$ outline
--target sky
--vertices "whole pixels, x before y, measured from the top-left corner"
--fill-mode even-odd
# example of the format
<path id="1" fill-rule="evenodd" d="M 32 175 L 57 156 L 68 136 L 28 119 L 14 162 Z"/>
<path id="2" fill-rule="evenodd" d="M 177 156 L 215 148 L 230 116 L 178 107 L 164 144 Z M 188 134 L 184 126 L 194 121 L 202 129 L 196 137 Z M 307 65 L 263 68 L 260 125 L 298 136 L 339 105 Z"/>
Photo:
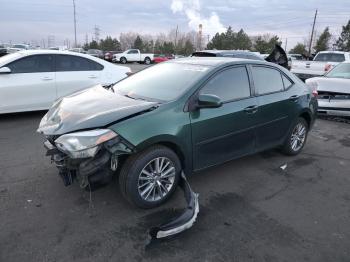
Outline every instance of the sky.
<path id="1" fill-rule="evenodd" d="M 197 29 L 199 24 L 203 24 L 203 35 L 212 37 L 216 32 L 225 31 L 229 25 L 236 31 L 242 28 L 250 35 L 256 35 L 268 33 L 278 35 L 285 46 L 286 40 L 288 50 L 298 42 L 304 42 L 310 35 L 315 10 L 319 9 L 315 28 L 318 35 L 327 25 L 336 39 L 341 31 L 341 26 L 346 24 L 350 17 L 350 0 L 212 0 L 79 0 L 75 0 L 76 6 L 77 30 L 77 37 L 78 43 L 85 43 L 86 33 L 91 41 L 95 26 L 100 27 L 100 38 L 110 35 L 118 38 L 120 33 L 129 31 L 155 35 L 161 32 L 165 33 L 178 26 L 180 32 L 185 32 Z M 0 0 L 0 43 L 21 43 L 25 42 L 41 44 L 48 41 L 48 36 L 54 36 L 54 45 L 62 45 L 67 38 L 72 45 L 74 38 L 73 7 L 73 0 Z"/>

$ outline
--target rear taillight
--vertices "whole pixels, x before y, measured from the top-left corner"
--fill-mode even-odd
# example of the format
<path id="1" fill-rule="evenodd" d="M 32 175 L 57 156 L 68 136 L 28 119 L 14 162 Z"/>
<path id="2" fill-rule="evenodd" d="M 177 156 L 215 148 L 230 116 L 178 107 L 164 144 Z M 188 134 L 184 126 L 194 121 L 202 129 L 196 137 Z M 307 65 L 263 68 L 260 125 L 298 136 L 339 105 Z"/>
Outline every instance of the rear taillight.
<path id="1" fill-rule="evenodd" d="M 315 90 L 312 90 L 312 94 L 315 98 L 316 97 L 318 96 L 318 92 L 317 89 L 313 89 Z"/>
<path id="2" fill-rule="evenodd" d="M 332 65 L 330 64 L 326 64 L 324 70 L 326 72 L 328 72 L 332 67 Z"/>

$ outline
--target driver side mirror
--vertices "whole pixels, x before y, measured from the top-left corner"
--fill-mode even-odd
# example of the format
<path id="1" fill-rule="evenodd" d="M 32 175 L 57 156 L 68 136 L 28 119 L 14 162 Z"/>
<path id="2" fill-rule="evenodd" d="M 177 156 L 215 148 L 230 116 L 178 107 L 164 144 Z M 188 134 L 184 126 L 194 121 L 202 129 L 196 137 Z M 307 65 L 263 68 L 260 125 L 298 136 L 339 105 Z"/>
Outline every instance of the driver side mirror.
<path id="1" fill-rule="evenodd" d="M 7 67 L 1 67 L 0 70 L 0 74 L 7 74 L 11 73 L 11 69 Z"/>
<path id="2" fill-rule="evenodd" d="M 221 107 L 223 103 L 222 102 L 220 98 L 218 96 L 210 94 L 200 94 L 198 97 L 197 104 L 197 108 L 216 108 Z"/>

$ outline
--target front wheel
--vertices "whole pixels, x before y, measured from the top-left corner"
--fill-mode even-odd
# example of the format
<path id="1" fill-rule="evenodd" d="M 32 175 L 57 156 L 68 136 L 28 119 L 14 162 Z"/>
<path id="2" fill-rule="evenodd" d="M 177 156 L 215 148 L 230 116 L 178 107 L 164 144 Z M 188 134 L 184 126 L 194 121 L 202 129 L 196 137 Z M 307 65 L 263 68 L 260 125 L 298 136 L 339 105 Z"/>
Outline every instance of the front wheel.
<path id="1" fill-rule="evenodd" d="M 287 154 L 288 155 L 296 155 L 300 153 L 304 146 L 305 145 L 308 133 L 308 125 L 305 119 L 300 117 L 299 117 L 288 135 L 288 136 L 284 144 L 282 149 L 283 153 Z"/>
<path id="2" fill-rule="evenodd" d="M 127 63 L 127 59 L 125 57 L 121 57 L 120 59 L 120 63 L 125 64 Z"/>
<path id="3" fill-rule="evenodd" d="M 156 207 L 165 202 L 172 194 L 176 188 L 180 176 L 181 166 L 178 156 L 170 149 L 163 146 L 157 145 L 129 157 L 124 164 L 120 173 L 119 180 L 119 186 L 124 197 L 132 203 L 141 208 L 151 208 Z"/>

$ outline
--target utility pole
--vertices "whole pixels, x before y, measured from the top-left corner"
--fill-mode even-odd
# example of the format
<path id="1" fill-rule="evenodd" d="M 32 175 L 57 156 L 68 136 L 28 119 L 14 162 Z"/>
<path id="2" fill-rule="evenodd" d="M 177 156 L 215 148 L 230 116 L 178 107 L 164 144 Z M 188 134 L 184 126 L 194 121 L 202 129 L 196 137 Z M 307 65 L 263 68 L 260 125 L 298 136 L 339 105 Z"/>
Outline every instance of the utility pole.
<path id="1" fill-rule="evenodd" d="M 175 44 L 174 42 L 175 46 L 175 55 L 177 52 L 177 40 L 178 30 L 178 26 L 177 24 L 175 35 Z"/>
<path id="2" fill-rule="evenodd" d="M 287 51 L 287 46 L 288 38 L 286 38 L 285 47 L 284 51 L 285 50 L 286 53 Z"/>
<path id="3" fill-rule="evenodd" d="M 75 38 L 74 47 L 77 47 L 77 42 L 76 27 L 76 13 L 75 0 L 73 0 L 74 17 L 74 34 Z"/>
<path id="4" fill-rule="evenodd" d="M 310 38 L 310 40 L 308 54 L 309 58 L 311 55 L 311 50 L 313 38 L 314 33 L 314 29 L 316 21 L 317 13 L 318 12 L 317 9 L 316 10 L 313 23 L 312 30 Z"/>
<path id="5" fill-rule="evenodd" d="M 96 25 L 95 24 L 94 31 L 94 39 L 98 44 L 99 40 L 100 32 L 100 28 Z"/>

